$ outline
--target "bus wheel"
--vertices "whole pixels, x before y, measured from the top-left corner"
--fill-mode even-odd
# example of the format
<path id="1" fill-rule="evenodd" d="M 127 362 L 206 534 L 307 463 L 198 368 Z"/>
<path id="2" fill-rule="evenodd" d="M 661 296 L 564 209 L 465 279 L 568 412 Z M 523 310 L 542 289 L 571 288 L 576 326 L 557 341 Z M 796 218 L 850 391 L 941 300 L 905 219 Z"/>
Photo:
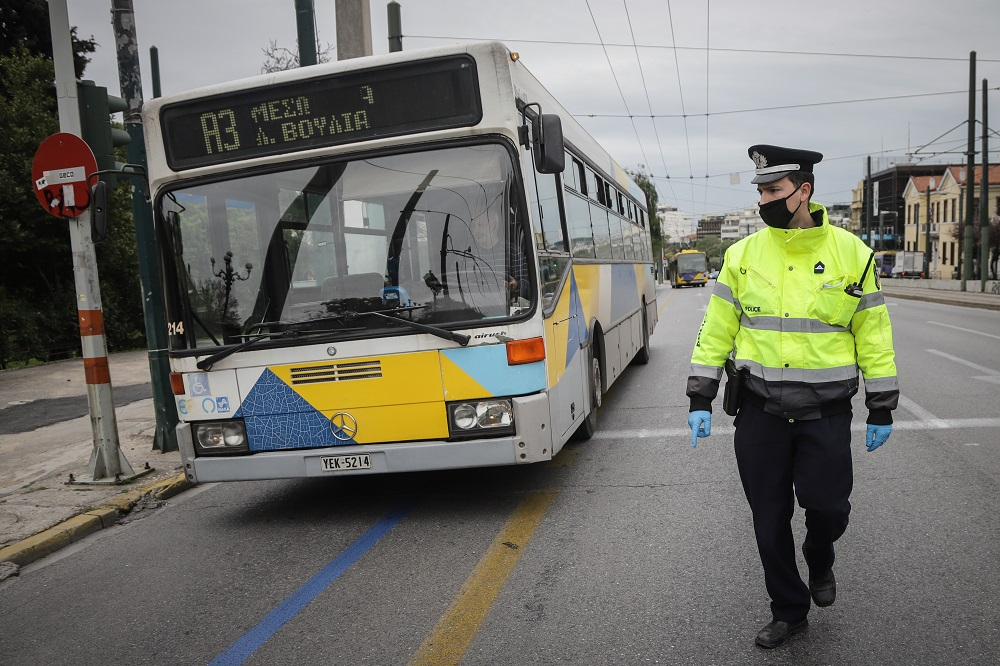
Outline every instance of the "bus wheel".
<path id="1" fill-rule="evenodd" d="M 643 303 L 642 310 L 642 339 L 643 343 L 641 347 L 634 358 L 635 363 L 639 365 L 644 365 L 648 363 L 650 358 L 649 347 L 649 334 L 648 330 L 646 308 L 645 303 Z"/>
<path id="2" fill-rule="evenodd" d="M 591 408 L 583 422 L 578 428 L 574 435 L 575 439 L 583 441 L 591 439 L 597 430 L 598 418 L 598 410 L 601 405 L 602 398 L 601 385 L 601 367 L 599 358 L 594 355 L 592 342 L 589 354 L 590 365 L 589 380 L 589 389 L 591 393 Z"/>

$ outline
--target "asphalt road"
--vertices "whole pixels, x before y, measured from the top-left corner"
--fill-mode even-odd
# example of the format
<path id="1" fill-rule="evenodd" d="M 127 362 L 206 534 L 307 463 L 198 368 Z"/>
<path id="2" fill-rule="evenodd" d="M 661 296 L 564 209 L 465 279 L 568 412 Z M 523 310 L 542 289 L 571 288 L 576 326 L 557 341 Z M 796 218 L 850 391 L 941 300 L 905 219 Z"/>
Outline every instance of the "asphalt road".
<path id="1" fill-rule="evenodd" d="M 0 408 L 0 435 L 28 432 L 42 427 L 88 415 L 89 411 L 88 395 L 36 399 Z M 113 387 L 112 394 L 116 407 L 152 397 L 151 385 L 146 383 Z"/>
<path id="2" fill-rule="evenodd" d="M 851 526 L 838 545 L 836 606 L 811 611 L 809 630 L 773 652 L 756 648 L 752 637 L 770 617 L 746 502 L 736 473 L 730 420 L 717 411 L 712 436 L 691 450 L 684 393 L 691 346 L 711 289 L 663 290 L 659 295 L 662 312 L 648 365 L 631 368 L 607 395 L 597 438 L 565 449 L 553 462 L 534 466 L 391 476 L 205 485 L 47 558 L 0 584 L 0 654 L 4 663 L 285 664 L 322 663 L 359 664 L 458 663 L 469 664 L 999 664 L 1000 525 L 994 509 L 1000 499 L 1000 353 L 1000 313 L 890 298 L 903 398 L 890 442 L 872 454 L 859 441 L 865 412 L 860 398 L 856 406 L 855 485 Z M 801 511 L 795 516 L 797 540 L 804 536 Z"/>

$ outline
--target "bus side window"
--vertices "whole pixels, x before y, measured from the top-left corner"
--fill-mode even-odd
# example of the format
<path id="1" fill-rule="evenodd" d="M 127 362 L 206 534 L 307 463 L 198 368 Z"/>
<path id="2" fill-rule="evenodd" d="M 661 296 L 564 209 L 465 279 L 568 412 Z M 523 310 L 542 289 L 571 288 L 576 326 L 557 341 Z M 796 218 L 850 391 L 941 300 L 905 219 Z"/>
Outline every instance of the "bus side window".
<path id="1" fill-rule="evenodd" d="M 569 266 L 569 257 L 562 255 L 556 255 L 540 254 L 538 259 L 539 263 L 539 281 L 544 310 L 548 310 L 554 305 L 553 301 L 557 294 L 563 276 Z"/>
<path id="2" fill-rule="evenodd" d="M 558 174 L 547 175 L 543 174 L 535 174 L 538 207 L 544 242 L 544 248 L 551 251 L 563 252 L 567 251 L 567 244 L 564 236 L 558 197 Z"/>
<path id="3" fill-rule="evenodd" d="M 591 219 L 590 212 L 591 204 L 586 200 L 570 192 L 565 192 L 565 199 L 567 222 L 573 256 L 593 258 L 595 254 L 594 245 L 594 236 L 591 226 Z"/>

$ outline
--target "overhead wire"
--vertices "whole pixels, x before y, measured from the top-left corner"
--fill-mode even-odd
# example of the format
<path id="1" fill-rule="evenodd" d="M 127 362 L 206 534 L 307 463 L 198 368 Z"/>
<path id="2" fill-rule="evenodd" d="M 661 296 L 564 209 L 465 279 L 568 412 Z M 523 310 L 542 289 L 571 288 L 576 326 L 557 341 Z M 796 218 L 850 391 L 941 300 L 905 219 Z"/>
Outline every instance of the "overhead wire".
<path id="1" fill-rule="evenodd" d="M 627 112 L 630 113 L 628 104 L 613 66 L 608 52 L 605 47 L 603 50 L 623 103 Z M 649 164 L 648 159 L 646 155 L 633 117 L 631 121 L 636 138 L 645 163 Z M 589 0 L 585 0 L 586 4 L 599 39 L 603 42 L 603 38 L 600 33 L 600 29 L 592 10 L 590 4 Z"/>
<path id="2" fill-rule="evenodd" d="M 674 59 L 677 76 L 679 95 L 679 99 L 683 116 L 683 121 L 685 136 L 686 149 L 689 168 L 689 177 L 693 178 L 693 169 L 690 146 L 690 137 L 687 122 L 687 115 L 684 100 L 682 84 L 678 57 L 675 48 L 674 55 Z M 666 4 L 668 12 L 668 23 L 672 44 L 676 45 L 676 41 L 670 0 L 667 0 Z M 691 193 L 692 199 L 694 196 L 693 183 Z"/>
<path id="3" fill-rule="evenodd" d="M 641 60 L 637 47 L 635 53 L 641 81 L 650 113 L 652 114 L 652 107 L 647 84 L 645 78 Z M 651 123 L 656 141 L 665 175 L 669 173 L 666 163 L 661 139 L 660 139 L 655 119 L 651 119 Z M 628 7 L 627 0 L 623 0 L 623 3 L 633 45 L 635 44 L 635 37 Z M 672 181 L 668 180 L 669 186 L 672 198 L 676 200 L 676 195 L 674 191 Z M 655 179 L 651 182 L 656 189 Z M 650 164 L 650 176 L 652 176 L 652 168 Z M 655 210 L 650 212 L 655 215 Z"/>
<path id="4" fill-rule="evenodd" d="M 746 54 L 782 55 L 849 58 L 861 58 L 957 62 L 968 63 L 969 57 L 922 56 L 836 52 L 806 51 L 792 51 L 765 49 L 744 49 L 717 47 L 709 49 L 705 47 L 647 44 L 641 44 L 637 48 L 681 51 L 686 50 L 694 51 L 711 50 L 717 52 L 724 52 Z M 528 43 L 562 45 L 589 46 L 631 47 L 630 44 L 611 43 L 605 42 L 599 43 L 569 40 L 547 40 L 515 38 L 498 38 L 419 35 L 404 35 L 403 38 L 424 39 L 473 41 L 492 40 L 514 43 Z M 1000 59 L 977 58 L 977 63 L 1000 62 Z"/>

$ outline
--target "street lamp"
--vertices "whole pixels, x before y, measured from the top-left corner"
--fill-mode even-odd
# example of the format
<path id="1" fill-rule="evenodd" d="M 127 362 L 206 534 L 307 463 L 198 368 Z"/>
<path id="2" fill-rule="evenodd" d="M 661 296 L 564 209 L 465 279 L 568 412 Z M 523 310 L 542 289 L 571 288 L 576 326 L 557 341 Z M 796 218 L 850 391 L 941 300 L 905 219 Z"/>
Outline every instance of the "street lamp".
<path id="1" fill-rule="evenodd" d="M 936 185 L 936 181 L 932 176 L 929 180 L 927 190 L 927 207 L 926 218 L 925 243 L 924 272 L 924 277 L 929 279 L 930 275 L 931 250 L 930 239 L 931 218 L 932 220 L 931 209 L 931 191 Z"/>

